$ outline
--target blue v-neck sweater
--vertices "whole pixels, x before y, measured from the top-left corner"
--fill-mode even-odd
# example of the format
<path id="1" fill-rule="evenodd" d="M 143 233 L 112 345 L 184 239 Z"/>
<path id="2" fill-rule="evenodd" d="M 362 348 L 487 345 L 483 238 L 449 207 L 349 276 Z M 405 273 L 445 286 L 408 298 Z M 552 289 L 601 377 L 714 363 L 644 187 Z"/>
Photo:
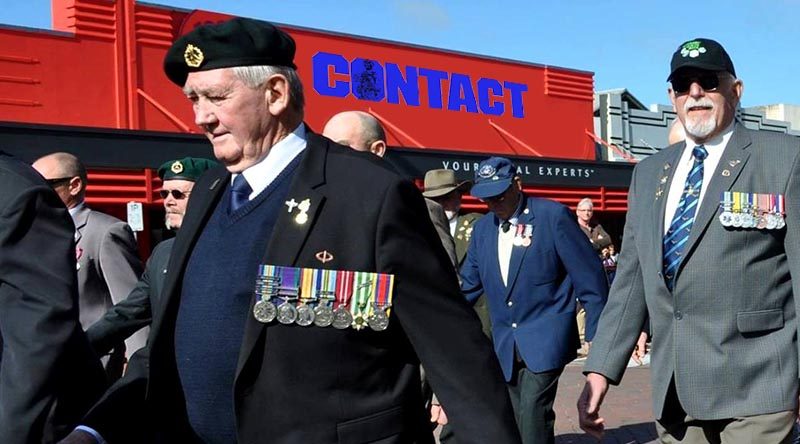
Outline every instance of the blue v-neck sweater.
<path id="1" fill-rule="evenodd" d="M 249 314 L 249 304 L 253 293 L 258 266 L 264 255 L 276 221 L 280 211 L 284 211 L 291 180 L 302 156 L 298 156 L 269 186 L 252 200 L 231 214 L 230 209 L 230 189 L 226 190 L 199 237 L 188 261 L 182 284 L 181 300 L 175 328 L 175 351 L 179 375 L 185 397 L 190 425 L 206 444 L 236 444 L 233 386 L 245 323 Z"/>

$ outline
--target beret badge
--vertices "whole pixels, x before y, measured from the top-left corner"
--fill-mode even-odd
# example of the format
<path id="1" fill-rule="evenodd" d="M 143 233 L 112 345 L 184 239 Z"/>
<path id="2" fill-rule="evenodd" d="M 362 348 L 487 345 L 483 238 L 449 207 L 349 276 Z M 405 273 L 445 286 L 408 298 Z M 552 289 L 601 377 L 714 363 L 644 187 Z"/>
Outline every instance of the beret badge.
<path id="1" fill-rule="evenodd" d="M 176 161 L 171 165 L 170 170 L 175 174 L 180 174 L 184 169 L 183 165 L 180 161 Z"/>
<path id="2" fill-rule="evenodd" d="M 200 66 L 204 59 L 204 55 L 202 51 L 197 47 L 191 44 L 188 44 L 184 52 L 184 58 L 186 63 L 189 67 L 196 68 Z"/>

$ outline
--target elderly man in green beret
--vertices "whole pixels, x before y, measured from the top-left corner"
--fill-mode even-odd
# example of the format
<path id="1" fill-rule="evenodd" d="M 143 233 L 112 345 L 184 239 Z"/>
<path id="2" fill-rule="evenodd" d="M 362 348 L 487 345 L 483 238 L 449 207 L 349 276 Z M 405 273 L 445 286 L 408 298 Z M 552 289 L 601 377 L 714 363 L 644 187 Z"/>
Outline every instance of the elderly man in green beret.
<path id="1" fill-rule="evenodd" d="M 464 443 L 519 443 L 519 436 L 498 363 L 474 313 L 461 296 L 455 271 L 441 246 L 419 190 L 386 164 L 316 135 L 304 123 L 303 88 L 294 64 L 295 42 L 288 34 L 266 22 L 237 18 L 225 22 L 198 26 L 176 40 L 167 53 L 164 65 L 167 76 L 180 87 L 192 106 L 196 123 L 212 144 L 215 156 L 226 168 L 213 169 L 198 180 L 172 252 L 160 303 L 154 310 L 144 379 L 124 380 L 106 396 L 143 397 L 158 442 L 266 444 L 379 442 L 432 444 L 434 440 L 420 394 L 420 362 L 426 368 L 432 386 L 447 407 L 450 419 Z M 130 442 L 128 410 L 94 410 L 83 421 L 110 443 Z"/>
<path id="2" fill-rule="evenodd" d="M 154 299 L 158 298 L 164 279 L 167 264 L 174 239 L 169 239 L 157 244 L 147 262 L 146 268 L 140 280 L 128 296 L 108 310 L 103 317 L 89 327 L 87 335 L 96 352 L 103 354 L 114 344 L 122 341 L 140 329 L 149 325 L 152 319 L 151 307 Z M 186 157 L 182 159 L 166 162 L 158 170 L 158 174 L 162 181 L 162 188 L 160 192 L 166 212 L 165 221 L 166 227 L 171 230 L 179 230 L 183 219 L 189 196 L 196 180 L 207 170 L 219 166 L 217 162 L 201 158 Z"/>

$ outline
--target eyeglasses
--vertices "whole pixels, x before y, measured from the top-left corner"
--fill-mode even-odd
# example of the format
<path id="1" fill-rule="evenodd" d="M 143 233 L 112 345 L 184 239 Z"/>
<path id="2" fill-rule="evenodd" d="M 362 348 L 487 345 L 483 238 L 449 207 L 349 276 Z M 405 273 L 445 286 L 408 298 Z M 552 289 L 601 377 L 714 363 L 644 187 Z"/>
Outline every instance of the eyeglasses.
<path id="1" fill-rule="evenodd" d="M 162 199 L 166 199 L 170 194 L 175 200 L 180 200 L 186 198 L 191 193 L 188 191 L 184 192 L 176 189 L 170 190 L 162 189 L 159 193 Z"/>
<path id="2" fill-rule="evenodd" d="M 72 180 L 72 178 L 76 176 L 71 176 L 69 177 L 65 177 L 49 179 L 46 179 L 46 181 L 49 186 L 54 188 L 62 184 L 67 183 Z"/>
<path id="3" fill-rule="evenodd" d="M 682 94 L 687 92 L 690 90 L 692 83 L 697 83 L 704 91 L 709 92 L 715 91 L 719 87 L 720 81 L 718 74 L 715 72 L 706 72 L 691 76 L 682 76 L 674 77 L 671 81 L 673 91 L 678 94 Z"/>

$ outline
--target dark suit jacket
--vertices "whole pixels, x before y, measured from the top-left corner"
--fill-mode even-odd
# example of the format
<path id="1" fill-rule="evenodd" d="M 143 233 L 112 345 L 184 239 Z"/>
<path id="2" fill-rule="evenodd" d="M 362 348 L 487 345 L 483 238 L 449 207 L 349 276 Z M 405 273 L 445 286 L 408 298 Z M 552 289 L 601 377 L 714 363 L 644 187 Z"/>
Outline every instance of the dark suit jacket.
<path id="1" fill-rule="evenodd" d="M 670 293 L 663 280 L 663 245 L 665 204 L 674 170 L 686 143 L 675 144 L 640 162 L 633 171 L 622 249 L 610 297 L 584 370 L 603 374 L 616 384 L 620 381 L 644 320 L 648 314 L 653 335 L 653 353 L 651 362 L 654 416 L 661 418 L 670 381 L 674 382 L 682 408 L 695 419 L 710 420 L 788 411 L 797 407 L 798 381 L 798 315 L 800 308 L 800 139 L 765 131 L 751 131 L 737 123 L 715 171 L 705 171 L 703 187 L 707 187 L 683 252 L 683 260 L 676 273 L 674 290 Z M 725 227 L 719 222 L 721 194 L 725 191 L 784 195 L 786 207 L 786 227 L 776 230 Z"/>
<path id="2" fill-rule="evenodd" d="M 239 443 L 293 444 L 298 443 L 433 443 L 433 439 L 421 398 L 419 368 L 421 361 L 456 430 L 467 443 L 519 443 L 513 415 L 497 362 L 474 314 L 459 292 L 457 279 L 428 216 L 420 191 L 374 156 L 353 151 L 308 132 L 308 143 L 287 197 L 311 202 L 307 223 L 296 224 L 293 213 L 281 212 L 262 263 L 317 268 L 384 272 L 396 274 L 390 328 L 382 332 L 258 323 L 251 315 L 247 318 L 233 393 Z M 175 361 L 174 332 L 184 270 L 200 232 L 221 196 L 229 190 L 230 176 L 224 169 L 210 171 L 196 183 L 182 226 L 176 238 L 169 265 L 162 309 L 155 311 L 150 343 L 147 402 L 168 442 L 191 443 L 194 439 L 187 426 L 184 400 Z M 115 436 L 107 435 L 111 442 L 124 441 L 126 426 L 121 412 Z M 326 250 L 334 259 L 323 264 L 316 256 Z"/>
<path id="3" fill-rule="evenodd" d="M 462 289 L 469 300 L 473 300 L 485 292 L 489 304 L 495 349 L 507 380 L 511 379 L 514 360 L 514 349 L 518 350 L 528 369 L 538 372 L 561 368 L 574 358 L 579 345 L 576 319 L 576 296 L 587 310 L 586 338 L 591 340 L 607 296 L 607 280 L 601 262 L 580 230 L 574 217 L 565 206 L 546 199 L 528 198 L 518 219 L 518 224 L 532 224 L 533 230 L 531 246 L 513 246 L 508 273 L 508 285 L 504 285 L 498 261 L 498 246 L 499 220 L 494 214 L 481 218 L 475 225 L 467 257 L 461 271 Z"/>
<path id="4" fill-rule="evenodd" d="M 0 333 L 2 337 L 3 355 L 0 364 L 0 441 L 4 444 L 25 444 L 51 442 L 70 430 L 101 393 L 105 385 L 105 378 L 99 361 L 90 348 L 78 322 L 78 302 L 75 269 L 74 227 L 66 209 L 55 193 L 32 168 L 0 152 Z"/>
<path id="5" fill-rule="evenodd" d="M 123 341 L 142 328 L 150 325 L 152 318 L 151 306 L 157 305 L 161 295 L 167 269 L 167 265 L 174 240 L 174 238 L 163 241 L 156 246 L 147 262 L 144 272 L 128 296 L 123 300 L 117 303 L 86 331 L 87 336 L 95 351 L 100 355 L 106 354 L 115 346 Z"/>

